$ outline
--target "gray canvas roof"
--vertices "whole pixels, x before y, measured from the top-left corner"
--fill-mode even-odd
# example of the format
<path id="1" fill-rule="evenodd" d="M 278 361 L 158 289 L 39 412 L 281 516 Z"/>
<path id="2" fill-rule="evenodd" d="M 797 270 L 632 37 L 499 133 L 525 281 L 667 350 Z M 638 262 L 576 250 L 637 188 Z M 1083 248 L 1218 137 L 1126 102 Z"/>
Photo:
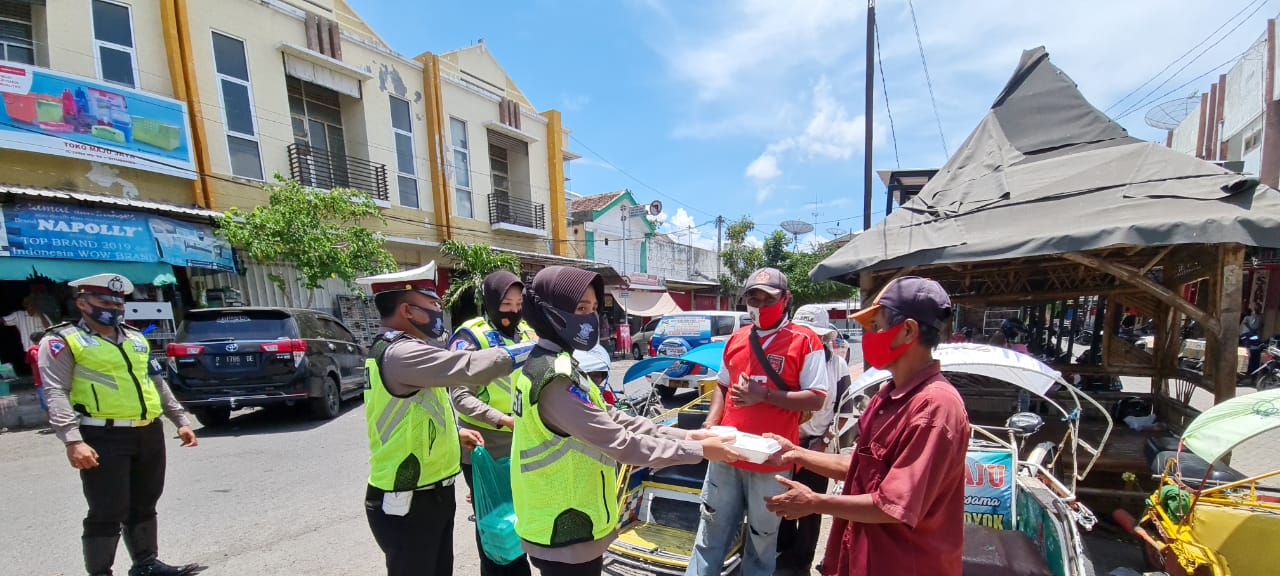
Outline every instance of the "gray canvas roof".
<path id="1" fill-rule="evenodd" d="M 1050 61 L 1043 47 L 1025 51 L 1014 75 L 977 128 L 917 197 L 820 263 L 811 273 L 813 280 L 838 279 L 856 282 L 850 275 L 862 271 L 939 264 L 999 260 L 1082 251 L 1120 245 L 1149 245 L 1235 243 L 1280 248 L 1280 192 L 1210 163 L 1154 143 L 1133 139 L 1125 130 L 1085 100 L 1073 81 Z"/>

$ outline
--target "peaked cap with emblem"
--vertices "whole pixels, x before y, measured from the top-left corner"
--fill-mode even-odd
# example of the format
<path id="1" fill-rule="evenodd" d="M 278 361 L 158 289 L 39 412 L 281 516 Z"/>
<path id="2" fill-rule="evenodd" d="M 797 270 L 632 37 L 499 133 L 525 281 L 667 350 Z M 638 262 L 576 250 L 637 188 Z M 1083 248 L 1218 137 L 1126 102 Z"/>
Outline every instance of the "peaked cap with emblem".
<path id="1" fill-rule="evenodd" d="M 413 290 L 435 299 L 439 299 L 436 280 L 437 267 L 436 262 L 432 261 L 423 266 L 409 270 L 365 277 L 356 279 L 357 284 L 369 287 L 371 295 L 387 292 Z"/>
<path id="2" fill-rule="evenodd" d="M 122 303 L 125 301 L 125 297 L 134 291 L 134 285 L 130 280 L 118 274 L 103 273 L 71 281 L 67 285 L 77 289 L 78 294 L 94 294 L 110 300 Z"/>

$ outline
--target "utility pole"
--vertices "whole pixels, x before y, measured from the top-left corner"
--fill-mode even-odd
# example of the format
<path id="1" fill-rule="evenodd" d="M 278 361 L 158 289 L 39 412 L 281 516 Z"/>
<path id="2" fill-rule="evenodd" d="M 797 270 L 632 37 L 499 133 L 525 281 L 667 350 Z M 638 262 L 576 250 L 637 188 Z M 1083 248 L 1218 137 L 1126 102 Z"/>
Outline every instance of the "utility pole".
<path id="1" fill-rule="evenodd" d="M 717 249 L 716 253 L 717 273 L 717 282 L 722 274 L 721 264 L 722 262 L 721 255 L 723 235 L 723 228 L 725 221 L 724 216 L 718 215 L 716 219 L 717 231 Z"/>
<path id="2" fill-rule="evenodd" d="M 875 0 L 868 0 L 867 16 L 865 78 L 864 145 L 864 193 L 863 216 L 863 231 L 871 228 L 872 202 L 872 135 L 874 103 L 874 64 L 875 46 L 874 42 L 875 28 Z"/>

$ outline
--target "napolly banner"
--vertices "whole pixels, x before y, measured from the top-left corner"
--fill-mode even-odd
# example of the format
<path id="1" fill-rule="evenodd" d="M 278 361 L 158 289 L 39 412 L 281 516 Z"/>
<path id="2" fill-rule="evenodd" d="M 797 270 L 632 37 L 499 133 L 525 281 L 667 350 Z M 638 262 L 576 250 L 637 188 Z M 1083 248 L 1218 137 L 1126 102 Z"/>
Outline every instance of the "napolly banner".
<path id="1" fill-rule="evenodd" d="M 150 216 L 144 213 L 82 207 L 74 205 L 23 202 L 3 211 L 4 234 L 0 236 L 0 255 L 23 257 L 134 262 L 159 262 L 159 257 L 149 223 Z"/>
<path id="2" fill-rule="evenodd" d="M 184 103 L 152 94 L 41 68 L 11 63 L 0 63 L 0 94 L 3 106 L 0 110 L 0 147 L 95 161 L 191 179 L 195 179 L 195 168 L 188 125 L 188 110 Z"/>
<path id="3" fill-rule="evenodd" d="M 1002 530 L 1013 529 L 1012 511 L 1013 507 L 1015 472 L 1012 455 L 1008 452 L 979 452 L 971 451 L 966 454 L 964 518 L 966 523 Z"/>

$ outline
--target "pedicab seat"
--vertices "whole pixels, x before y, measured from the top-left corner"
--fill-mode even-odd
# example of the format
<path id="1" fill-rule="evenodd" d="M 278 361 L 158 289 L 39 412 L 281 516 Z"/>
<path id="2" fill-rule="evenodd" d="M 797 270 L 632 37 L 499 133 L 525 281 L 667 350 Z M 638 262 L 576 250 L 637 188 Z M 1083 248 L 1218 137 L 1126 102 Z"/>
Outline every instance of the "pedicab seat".
<path id="1" fill-rule="evenodd" d="M 1196 489 L 1201 489 L 1201 482 L 1204 478 L 1209 466 L 1205 460 L 1189 452 L 1183 452 L 1178 462 L 1178 468 L 1183 482 L 1189 487 Z M 1219 483 L 1228 483 L 1245 479 L 1247 476 L 1223 464 L 1213 466 L 1212 474 L 1207 478 L 1212 482 L 1210 486 Z M 1179 453 L 1175 451 L 1165 451 L 1157 454 L 1150 467 L 1153 474 L 1158 475 L 1163 473 L 1168 462 L 1178 457 Z"/>
<path id="2" fill-rule="evenodd" d="M 1053 572 L 1048 567 L 1041 552 L 1036 547 L 1029 537 L 1018 531 L 1002 530 L 966 523 L 964 527 L 963 576 L 1052 576 Z"/>
<path id="3" fill-rule="evenodd" d="M 677 465 L 655 470 L 650 475 L 649 481 L 653 482 L 672 485 L 681 487 L 701 489 L 704 483 L 707 471 L 707 463 L 705 460 L 698 463 Z"/>

